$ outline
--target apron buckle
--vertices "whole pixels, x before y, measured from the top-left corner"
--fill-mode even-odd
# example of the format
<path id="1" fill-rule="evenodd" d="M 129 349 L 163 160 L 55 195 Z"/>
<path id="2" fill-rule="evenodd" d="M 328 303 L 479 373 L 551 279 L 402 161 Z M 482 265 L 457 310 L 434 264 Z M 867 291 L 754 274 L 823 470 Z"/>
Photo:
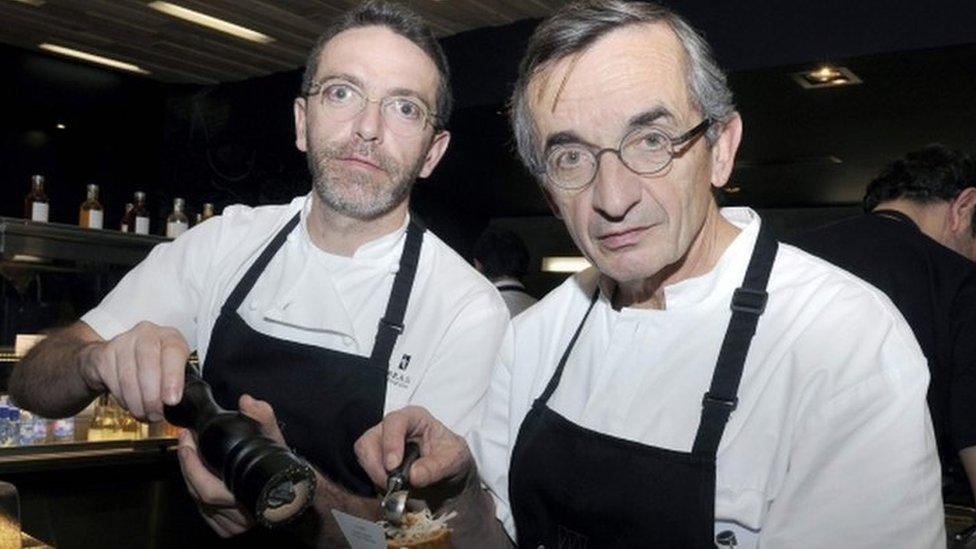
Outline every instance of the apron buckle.
<path id="1" fill-rule="evenodd" d="M 738 397 L 733 397 L 733 399 L 729 400 L 713 396 L 710 392 L 706 392 L 703 396 L 702 403 L 703 407 L 707 407 L 709 403 L 711 403 L 726 407 L 730 413 L 737 408 L 738 401 Z"/>
<path id="2" fill-rule="evenodd" d="M 392 322 L 384 318 L 380 318 L 379 325 L 381 328 L 385 326 L 394 331 L 398 334 L 402 334 L 404 330 L 404 326 L 402 323 L 398 323 Z"/>
<path id="3" fill-rule="evenodd" d="M 731 304 L 731 310 L 735 312 L 741 312 L 754 314 L 758 316 L 764 312 L 768 296 L 766 291 L 743 287 L 739 287 L 734 292 Z"/>

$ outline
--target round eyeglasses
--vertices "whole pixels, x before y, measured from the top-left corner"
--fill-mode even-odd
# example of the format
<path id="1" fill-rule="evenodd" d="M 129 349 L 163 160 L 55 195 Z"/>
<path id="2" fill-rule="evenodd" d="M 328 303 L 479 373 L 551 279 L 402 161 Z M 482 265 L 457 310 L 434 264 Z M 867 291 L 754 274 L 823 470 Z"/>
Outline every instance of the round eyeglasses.
<path id="1" fill-rule="evenodd" d="M 346 122 L 358 116 L 365 108 L 367 103 L 378 103 L 383 121 L 394 133 L 404 136 L 411 136 L 421 132 L 428 123 L 434 126 L 433 120 L 437 120 L 437 115 L 429 111 L 422 101 L 414 97 L 398 95 L 388 96 L 378 100 L 371 99 L 359 87 L 342 80 L 326 80 L 326 81 L 313 83 L 305 95 L 308 98 L 318 95 L 323 112 L 331 122 Z"/>
<path id="2" fill-rule="evenodd" d="M 672 138 L 665 130 L 652 126 L 644 126 L 636 128 L 625 135 L 617 148 L 606 148 L 600 149 L 581 143 L 575 143 L 556 145 L 547 154 L 543 172 L 553 186 L 565 190 L 580 190 L 588 186 L 596 177 L 601 156 L 608 152 L 614 153 L 628 169 L 640 175 L 652 175 L 662 171 L 668 167 L 677 153 L 680 146 L 691 141 L 706 131 L 714 121 L 706 117 L 702 122 L 680 136 Z"/>

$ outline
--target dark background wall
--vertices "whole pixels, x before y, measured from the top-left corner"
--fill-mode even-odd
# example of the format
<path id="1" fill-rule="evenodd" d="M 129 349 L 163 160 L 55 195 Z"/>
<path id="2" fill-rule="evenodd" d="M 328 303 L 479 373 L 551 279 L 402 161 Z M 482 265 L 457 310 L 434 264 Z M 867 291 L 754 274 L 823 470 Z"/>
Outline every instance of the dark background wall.
<path id="1" fill-rule="evenodd" d="M 107 205 L 106 227 L 116 227 L 124 205 L 135 189 L 158 189 L 161 184 L 160 162 L 163 142 L 164 99 L 168 91 L 165 85 L 150 80 L 7 46 L 0 45 L 0 71 L 7 95 L 3 103 L 3 121 L 0 125 L 0 216 L 23 216 L 23 199 L 29 189 L 29 176 L 36 173 L 45 174 L 48 194 L 52 197 L 51 221 L 77 223 L 77 209 L 85 197 L 85 184 L 98 183 Z M 58 123 L 65 124 L 66 130 L 56 129 Z"/>
<path id="2" fill-rule="evenodd" d="M 976 13 L 970 0 L 772 3 L 749 0 L 731 3 L 690 0 L 672 3 L 706 34 L 729 75 L 746 128 L 737 166 L 723 203 L 762 207 L 786 229 L 852 212 L 868 179 L 887 161 L 909 150 L 936 141 L 973 151 L 972 121 L 976 119 Z M 310 188 L 304 158 L 294 147 L 292 103 L 299 84 L 300 70 L 214 86 L 171 86 L 0 45 L 0 69 L 14 89 L 0 133 L 0 215 L 19 216 L 31 172 L 47 175 L 54 221 L 74 223 L 86 182 L 100 183 L 107 212 L 106 227 L 116 227 L 123 205 L 137 188 L 148 192 L 157 232 L 174 196 L 186 197 L 191 211 L 198 211 L 203 202 L 260 204 L 286 201 Z M 413 208 L 448 242 L 464 254 L 490 220 L 549 217 L 543 197 L 515 159 L 504 109 L 521 52 L 537 21 L 523 21 L 506 26 L 478 29 L 442 40 L 451 62 L 457 105 L 451 124 L 453 139 L 446 157 L 430 179 L 417 183 Z M 846 65 L 865 80 L 863 85 L 825 90 L 803 90 L 791 79 L 792 72 L 812 68 L 824 60 Z M 550 250 L 572 248 L 564 239 Z M 68 125 L 64 132 L 53 128 L 58 121 Z"/>

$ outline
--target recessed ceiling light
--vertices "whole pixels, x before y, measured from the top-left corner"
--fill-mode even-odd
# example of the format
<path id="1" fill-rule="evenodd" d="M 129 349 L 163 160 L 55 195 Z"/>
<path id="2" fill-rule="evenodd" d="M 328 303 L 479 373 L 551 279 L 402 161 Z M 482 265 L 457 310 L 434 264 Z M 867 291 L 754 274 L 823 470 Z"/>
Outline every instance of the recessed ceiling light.
<path id="1" fill-rule="evenodd" d="M 177 5 L 162 1 L 154 1 L 147 4 L 150 8 L 174 17 L 238 37 L 247 40 L 258 43 L 266 44 L 275 41 L 272 37 L 236 24 Z"/>
<path id="2" fill-rule="evenodd" d="M 57 123 L 56 126 L 57 129 L 62 130 L 66 129 L 66 125 L 62 123 Z"/>
<path id="3" fill-rule="evenodd" d="M 142 74 L 150 74 L 150 72 L 136 65 L 97 55 L 54 44 L 43 43 L 38 46 L 40 49 L 104 65 L 119 69 Z"/>
<path id="4" fill-rule="evenodd" d="M 554 256 L 544 257 L 542 261 L 542 272 L 563 273 L 575 273 L 586 269 L 590 267 L 589 261 L 584 257 Z"/>
<path id="5" fill-rule="evenodd" d="M 802 72 L 795 73 L 791 76 L 804 88 L 809 89 L 831 87 L 835 87 L 862 83 L 861 79 L 845 67 L 825 65 L 822 65 L 816 69 Z"/>

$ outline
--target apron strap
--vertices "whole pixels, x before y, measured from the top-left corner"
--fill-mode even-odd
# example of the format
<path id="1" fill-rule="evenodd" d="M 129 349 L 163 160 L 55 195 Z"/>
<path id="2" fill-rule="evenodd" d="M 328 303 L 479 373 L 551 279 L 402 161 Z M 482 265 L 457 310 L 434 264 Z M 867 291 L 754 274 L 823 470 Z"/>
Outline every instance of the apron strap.
<path id="1" fill-rule="evenodd" d="M 385 370 L 389 368 L 389 361 L 396 341 L 404 329 L 403 322 L 418 264 L 425 229 L 413 215 L 408 226 L 403 250 L 401 254 L 398 271 L 395 277 L 391 293 L 385 313 L 379 322 L 378 329 L 371 356 L 371 361 L 380 366 Z"/>
<path id="2" fill-rule="evenodd" d="M 297 212 L 275 236 L 271 242 L 267 245 L 239 282 L 222 307 L 222 312 L 229 314 L 235 313 L 256 282 L 262 272 L 300 220 L 301 212 Z"/>
<path id="3" fill-rule="evenodd" d="M 599 283 L 593 293 L 588 307 L 571 340 L 567 346 L 561 358 L 555 371 L 541 396 L 535 402 L 545 404 L 557 387 L 570 354 L 582 330 L 589 315 L 598 299 L 600 292 Z"/>
<path id="4" fill-rule="evenodd" d="M 779 243 L 772 236 L 767 223 L 761 221 L 757 240 L 741 287 L 735 290 L 731 303 L 732 315 L 722 344 L 709 391 L 703 397 L 701 419 L 692 450 L 693 454 L 715 456 L 728 419 L 738 402 L 737 393 L 745 362 L 759 319 L 765 308 L 768 295 L 766 291 L 767 284 Z"/>

